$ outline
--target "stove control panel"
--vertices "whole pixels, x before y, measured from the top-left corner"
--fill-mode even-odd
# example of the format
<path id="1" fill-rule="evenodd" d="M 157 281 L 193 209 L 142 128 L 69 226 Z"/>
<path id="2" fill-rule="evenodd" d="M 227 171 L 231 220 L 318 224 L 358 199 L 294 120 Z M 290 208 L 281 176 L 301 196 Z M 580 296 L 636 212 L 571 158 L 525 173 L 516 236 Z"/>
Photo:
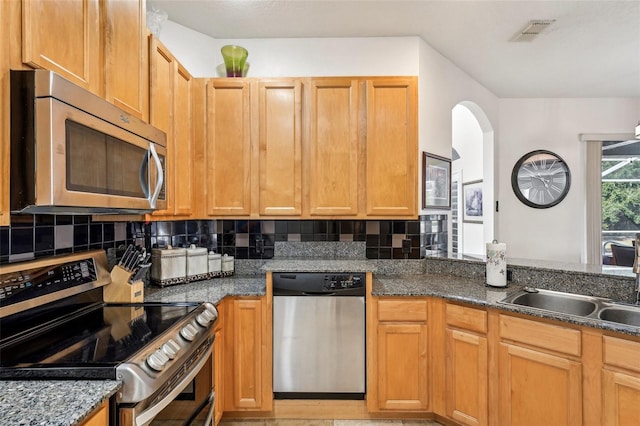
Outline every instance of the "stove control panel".
<path id="1" fill-rule="evenodd" d="M 214 306 L 208 303 L 204 303 L 199 306 L 180 322 L 175 324 L 175 328 L 169 332 L 167 338 L 159 342 L 147 351 L 140 354 L 139 358 L 130 360 L 121 367 L 122 374 L 130 374 L 130 365 L 145 365 L 147 374 L 151 377 L 155 377 L 159 374 L 164 374 L 165 370 L 172 370 L 171 365 L 185 363 L 185 357 L 189 357 L 195 346 L 200 345 L 203 339 L 212 334 L 212 328 L 218 316 L 218 312 Z"/>
<path id="2" fill-rule="evenodd" d="M 96 266 L 93 258 L 73 261 L 62 264 L 22 270 L 0 275 L 0 305 L 5 306 L 73 287 L 92 282 L 97 280 Z"/>
<path id="3" fill-rule="evenodd" d="M 329 290 L 347 289 L 358 288 L 364 287 L 365 279 L 363 274 L 337 274 L 333 275 L 326 275 L 325 280 L 324 289 Z"/>

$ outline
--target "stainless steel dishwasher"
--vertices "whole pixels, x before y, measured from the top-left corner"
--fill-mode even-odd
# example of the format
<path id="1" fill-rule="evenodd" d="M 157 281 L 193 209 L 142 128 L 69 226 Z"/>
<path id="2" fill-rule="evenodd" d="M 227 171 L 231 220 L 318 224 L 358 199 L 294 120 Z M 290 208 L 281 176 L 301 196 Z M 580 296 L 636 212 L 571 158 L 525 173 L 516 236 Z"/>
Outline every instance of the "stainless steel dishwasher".
<path id="1" fill-rule="evenodd" d="M 275 399 L 363 399 L 366 391 L 365 368 L 365 273 L 273 273 L 273 390 Z"/>

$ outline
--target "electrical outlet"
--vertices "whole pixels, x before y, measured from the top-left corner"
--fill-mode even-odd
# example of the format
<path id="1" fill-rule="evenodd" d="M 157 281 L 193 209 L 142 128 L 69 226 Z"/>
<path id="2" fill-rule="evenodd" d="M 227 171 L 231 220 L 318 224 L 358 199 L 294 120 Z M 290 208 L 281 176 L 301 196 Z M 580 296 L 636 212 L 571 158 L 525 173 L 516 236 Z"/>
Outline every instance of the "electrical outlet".
<path id="1" fill-rule="evenodd" d="M 261 239 L 256 239 L 255 245 L 255 249 L 258 254 L 264 254 L 264 241 Z"/>
<path id="2" fill-rule="evenodd" d="M 402 242 L 402 253 L 405 254 L 410 254 L 411 250 L 411 240 L 409 239 L 403 239 Z"/>

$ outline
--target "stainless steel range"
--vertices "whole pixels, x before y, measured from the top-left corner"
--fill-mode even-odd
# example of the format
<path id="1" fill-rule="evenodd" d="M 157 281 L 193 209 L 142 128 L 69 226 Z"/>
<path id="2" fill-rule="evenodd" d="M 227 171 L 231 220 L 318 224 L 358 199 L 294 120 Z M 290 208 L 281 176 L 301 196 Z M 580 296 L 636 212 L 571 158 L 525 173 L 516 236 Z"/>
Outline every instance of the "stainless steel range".
<path id="1" fill-rule="evenodd" d="M 110 283 L 105 253 L 99 250 L 86 253 L 0 266 L 0 379 L 108 379 L 121 380 L 123 385 L 116 397 L 117 423 L 122 424 L 146 425 L 186 387 L 190 384 L 210 357 L 214 341 L 213 327 L 218 315 L 216 308 L 208 303 L 103 303 L 103 286 Z M 213 389 L 208 398 L 209 406 L 213 406 Z"/>

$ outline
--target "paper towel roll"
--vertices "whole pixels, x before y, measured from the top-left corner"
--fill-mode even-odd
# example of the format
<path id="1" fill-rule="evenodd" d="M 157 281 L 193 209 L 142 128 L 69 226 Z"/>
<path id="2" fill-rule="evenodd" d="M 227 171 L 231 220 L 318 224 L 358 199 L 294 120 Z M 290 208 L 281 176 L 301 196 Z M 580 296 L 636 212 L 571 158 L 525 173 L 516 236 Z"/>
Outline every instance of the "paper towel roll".
<path id="1" fill-rule="evenodd" d="M 506 263 L 506 243 L 499 243 L 495 240 L 491 243 L 486 243 L 486 255 L 487 259 L 486 264 L 486 283 L 491 286 L 496 287 L 506 287 L 506 272 L 507 268 Z"/>

